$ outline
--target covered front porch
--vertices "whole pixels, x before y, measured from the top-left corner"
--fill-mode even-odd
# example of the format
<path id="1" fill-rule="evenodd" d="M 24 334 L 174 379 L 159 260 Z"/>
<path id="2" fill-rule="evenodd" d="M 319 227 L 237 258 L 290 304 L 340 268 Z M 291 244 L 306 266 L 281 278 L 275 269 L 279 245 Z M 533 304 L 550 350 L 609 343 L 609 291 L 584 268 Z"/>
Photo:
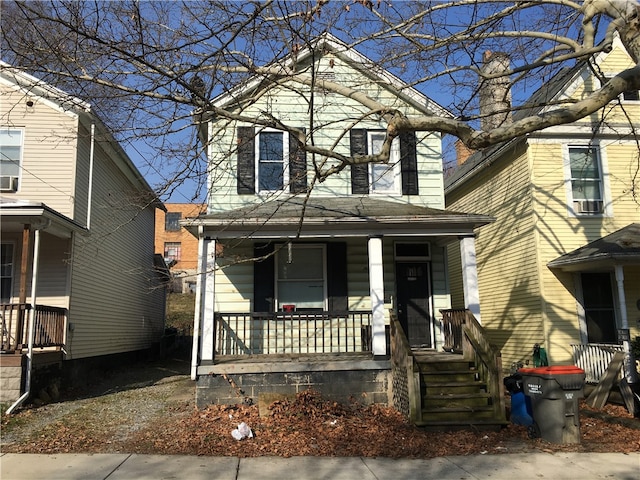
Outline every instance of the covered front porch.
<path id="1" fill-rule="evenodd" d="M 450 308 L 445 247 L 455 245 L 462 251 L 466 306 L 480 318 L 473 230 L 491 221 L 490 217 L 455 213 L 423 207 L 365 198 L 272 201 L 227 213 L 210 214 L 182 222 L 198 237 L 200 266 L 196 296 L 192 376 L 198 383 L 198 404 L 244 401 L 245 394 L 253 402 L 263 392 L 292 392 L 312 386 L 335 398 L 362 397 L 368 402 L 391 403 L 392 317 L 397 322 L 411 349 L 443 351 L 443 327 L 441 310 Z M 243 395 L 227 395 L 236 387 Z"/>

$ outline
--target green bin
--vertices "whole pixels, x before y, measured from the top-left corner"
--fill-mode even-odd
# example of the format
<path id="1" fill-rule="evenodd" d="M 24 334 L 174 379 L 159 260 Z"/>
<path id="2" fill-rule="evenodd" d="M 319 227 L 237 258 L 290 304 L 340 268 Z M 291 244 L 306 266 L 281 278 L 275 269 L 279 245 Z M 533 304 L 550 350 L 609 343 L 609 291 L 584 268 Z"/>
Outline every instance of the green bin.
<path id="1" fill-rule="evenodd" d="M 569 444 L 580 443 L 579 399 L 583 397 L 583 389 L 585 377 L 585 371 L 575 366 L 545 366 L 547 367 L 528 368 L 518 369 L 522 377 L 524 394 L 531 399 L 533 419 L 539 430 L 541 438 L 552 443 Z"/>

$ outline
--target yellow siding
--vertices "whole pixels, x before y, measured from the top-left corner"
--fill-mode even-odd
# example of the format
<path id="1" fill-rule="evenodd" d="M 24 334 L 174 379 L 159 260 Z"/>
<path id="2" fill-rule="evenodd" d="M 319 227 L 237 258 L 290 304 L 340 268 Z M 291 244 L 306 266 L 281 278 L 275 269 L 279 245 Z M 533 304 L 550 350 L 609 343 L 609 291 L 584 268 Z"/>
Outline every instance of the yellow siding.
<path id="1" fill-rule="evenodd" d="M 511 363 L 529 360 L 534 343 L 543 343 L 544 337 L 542 326 L 540 292 L 538 283 L 532 202 L 530 191 L 530 169 L 526 152 L 515 152 L 515 160 L 494 163 L 448 199 L 447 209 L 460 212 L 489 214 L 496 217 L 496 222 L 483 227 L 477 231 L 476 245 L 482 325 L 487 329 L 491 339 L 502 351 L 503 363 L 506 369 Z M 462 283 L 459 267 L 449 264 L 451 283 Z M 452 244 L 450 257 L 460 257 L 456 246 Z"/>
<path id="2" fill-rule="evenodd" d="M 613 216 L 574 217 L 568 214 L 568 200 L 564 179 L 562 143 L 538 141 L 531 146 L 531 155 L 535 160 L 535 200 L 537 240 L 540 266 L 541 290 L 544 300 L 545 321 L 548 331 L 549 350 L 553 355 L 551 360 L 556 363 L 566 363 L 571 361 L 570 344 L 579 343 L 579 329 L 574 280 L 571 274 L 549 270 L 547 263 L 564 254 L 609 234 L 634 222 L 640 221 L 640 207 L 631 194 L 634 179 L 632 173 L 638 161 L 638 150 L 634 144 L 602 141 L 604 169 L 609 172 L 608 181 L 610 188 L 607 200 L 612 203 Z M 635 178 L 635 189 L 640 180 Z"/>

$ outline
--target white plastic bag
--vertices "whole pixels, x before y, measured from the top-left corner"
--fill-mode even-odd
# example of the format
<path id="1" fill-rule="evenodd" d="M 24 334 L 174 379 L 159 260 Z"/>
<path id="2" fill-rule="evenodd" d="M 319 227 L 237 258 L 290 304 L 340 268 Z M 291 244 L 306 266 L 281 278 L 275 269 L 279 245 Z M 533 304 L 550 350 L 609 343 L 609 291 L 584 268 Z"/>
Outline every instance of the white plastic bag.
<path id="1" fill-rule="evenodd" d="M 243 422 L 237 426 L 239 427 L 231 432 L 232 437 L 237 440 L 241 440 L 245 438 L 252 438 L 253 436 L 252 430 L 246 425 L 247 424 Z"/>

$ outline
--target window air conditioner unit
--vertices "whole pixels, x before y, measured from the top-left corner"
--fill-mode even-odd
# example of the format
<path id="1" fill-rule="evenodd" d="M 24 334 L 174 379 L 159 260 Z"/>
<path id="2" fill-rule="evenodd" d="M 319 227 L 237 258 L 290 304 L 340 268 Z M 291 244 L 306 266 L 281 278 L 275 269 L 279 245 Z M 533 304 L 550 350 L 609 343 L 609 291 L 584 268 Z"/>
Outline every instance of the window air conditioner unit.
<path id="1" fill-rule="evenodd" d="M 0 192 L 16 192 L 18 187 L 18 176 L 0 176 Z"/>
<path id="2" fill-rule="evenodd" d="M 574 202 L 574 206 L 576 213 L 587 213 L 591 214 L 596 213 L 602 213 L 603 209 L 603 202 L 600 200 L 579 200 Z"/>

